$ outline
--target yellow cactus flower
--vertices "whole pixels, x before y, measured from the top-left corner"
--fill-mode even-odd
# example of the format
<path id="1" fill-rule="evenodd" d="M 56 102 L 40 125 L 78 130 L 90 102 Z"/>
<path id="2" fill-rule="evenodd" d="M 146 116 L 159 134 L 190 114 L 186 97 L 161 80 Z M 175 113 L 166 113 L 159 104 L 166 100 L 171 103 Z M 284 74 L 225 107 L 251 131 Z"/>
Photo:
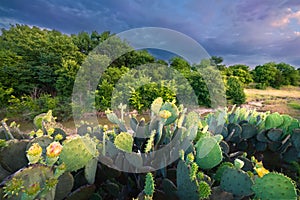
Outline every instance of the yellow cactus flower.
<path id="1" fill-rule="evenodd" d="M 49 133 L 47 134 L 51 136 L 55 131 L 55 129 L 54 128 L 50 128 L 46 131 Z"/>
<path id="2" fill-rule="evenodd" d="M 61 152 L 63 147 L 62 146 L 59 142 L 53 142 L 47 147 L 46 151 L 47 149 L 46 153 L 47 157 L 54 158 L 52 157 L 57 157 L 59 156 Z"/>
<path id="3" fill-rule="evenodd" d="M 107 131 L 108 129 L 108 125 L 104 125 L 103 127 L 103 131 Z"/>
<path id="4" fill-rule="evenodd" d="M 57 134 L 57 136 L 56 134 L 54 140 L 57 141 L 59 141 L 63 139 L 63 136 L 61 134 Z"/>
<path id="5" fill-rule="evenodd" d="M 258 175 L 259 177 L 263 177 L 265 175 L 269 173 L 269 171 L 263 167 L 263 165 L 261 161 L 259 162 L 257 162 L 255 167 L 254 168 L 254 169 Z"/>
<path id="6" fill-rule="evenodd" d="M 37 143 L 33 143 L 31 147 L 28 149 L 27 154 L 30 155 L 41 155 L 42 153 L 42 147 Z"/>
<path id="7" fill-rule="evenodd" d="M 31 147 L 28 149 L 27 153 L 27 157 L 30 163 L 33 164 L 38 162 L 42 154 L 42 147 L 37 143 L 33 143 Z"/>
<path id="8" fill-rule="evenodd" d="M 168 119 L 172 114 L 170 111 L 166 110 L 161 110 L 159 113 L 159 115 L 161 118 Z"/>
<path id="9" fill-rule="evenodd" d="M 43 131 L 40 129 L 38 129 L 35 134 L 38 138 L 39 137 L 43 136 Z"/>

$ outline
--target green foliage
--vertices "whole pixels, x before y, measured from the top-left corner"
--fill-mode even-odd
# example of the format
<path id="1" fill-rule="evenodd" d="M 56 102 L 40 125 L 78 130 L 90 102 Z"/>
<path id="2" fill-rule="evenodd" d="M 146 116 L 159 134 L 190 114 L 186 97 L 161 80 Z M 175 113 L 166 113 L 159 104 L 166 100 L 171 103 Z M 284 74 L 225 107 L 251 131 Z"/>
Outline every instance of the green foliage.
<path id="1" fill-rule="evenodd" d="M 234 104 L 240 105 L 246 101 L 246 95 L 245 95 L 243 86 L 237 77 L 230 77 L 227 81 L 227 85 L 226 94 L 228 99 L 233 101 L 231 102 Z"/>
<path id="2" fill-rule="evenodd" d="M 230 66 L 227 68 L 226 75 L 230 78 L 232 76 L 238 77 L 239 81 L 244 85 L 248 85 L 249 83 L 253 82 L 252 73 L 251 75 L 249 66 L 238 64 L 240 65 L 236 65 Z"/>
<path id="3" fill-rule="evenodd" d="M 258 83 L 257 87 L 263 89 L 268 86 L 271 86 L 275 88 L 280 88 L 280 86 L 285 85 L 293 85 L 298 86 L 300 78 L 299 71 L 290 65 L 285 63 L 281 63 L 277 64 L 273 62 L 271 62 L 263 65 L 257 66 L 253 71 L 254 80 Z"/>

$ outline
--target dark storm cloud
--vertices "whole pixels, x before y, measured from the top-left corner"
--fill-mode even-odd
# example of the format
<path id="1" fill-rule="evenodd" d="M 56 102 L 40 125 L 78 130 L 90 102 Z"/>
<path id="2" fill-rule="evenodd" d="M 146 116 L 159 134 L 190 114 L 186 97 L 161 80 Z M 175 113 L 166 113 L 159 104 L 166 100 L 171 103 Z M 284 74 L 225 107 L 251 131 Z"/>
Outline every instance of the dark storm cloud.
<path id="1" fill-rule="evenodd" d="M 209 1 L 199 0 L 163 0 L 159 1 L 141 0 L 69 0 L 2 0 L 0 7 L 0 26 L 6 28 L 11 24 L 19 23 L 39 26 L 43 28 L 55 29 L 67 33 L 77 33 L 81 31 L 91 31 L 96 30 L 100 32 L 108 30 L 116 33 L 133 28 L 152 26 L 174 29 L 187 35 L 198 41 L 210 54 L 224 57 L 225 64 L 244 63 L 253 66 L 271 61 L 280 62 L 287 62 L 300 67 L 300 49 L 300 2 L 296 0 L 275 1 L 273 0 L 231 1 L 213 0 Z"/>

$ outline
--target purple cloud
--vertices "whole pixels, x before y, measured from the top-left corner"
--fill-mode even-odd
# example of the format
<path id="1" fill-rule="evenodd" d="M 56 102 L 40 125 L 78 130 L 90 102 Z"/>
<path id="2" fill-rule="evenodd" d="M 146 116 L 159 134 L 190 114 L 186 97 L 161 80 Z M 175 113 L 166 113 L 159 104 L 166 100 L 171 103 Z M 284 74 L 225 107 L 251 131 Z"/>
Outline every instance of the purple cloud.
<path id="1" fill-rule="evenodd" d="M 77 33 L 81 31 L 91 31 L 96 30 L 100 32 L 108 30 L 116 33 L 133 28 L 152 26 L 168 28 L 184 33 L 198 41 L 210 54 L 224 57 L 225 64 L 245 63 L 253 67 L 270 61 L 281 62 L 286 62 L 298 67 L 300 66 L 299 52 L 300 40 L 300 2 L 296 0 L 274 1 L 275 0 L 230 1 L 214 0 L 210 1 L 196 0 L 189 0 L 185 1 L 173 0 L 152 1 L 148 0 L 93 0 L 89 1 L 81 0 L 51 0 L 47 1 L 41 0 L 25 0 L 21 1 L 13 0 L 3 0 L 0 6 L 0 26 L 6 28 L 11 24 L 21 23 L 54 29 L 67 33 Z"/>

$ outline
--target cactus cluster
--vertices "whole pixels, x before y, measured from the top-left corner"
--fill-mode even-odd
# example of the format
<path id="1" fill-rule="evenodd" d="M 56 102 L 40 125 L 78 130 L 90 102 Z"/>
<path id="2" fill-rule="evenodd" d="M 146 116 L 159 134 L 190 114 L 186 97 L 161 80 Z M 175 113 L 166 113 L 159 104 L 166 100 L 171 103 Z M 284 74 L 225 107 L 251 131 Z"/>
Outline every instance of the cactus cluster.
<path id="1" fill-rule="evenodd" d="M 76 180 L 70 172 L 75 173 L 79 170 L 85 170 L 85 178 L 89 184 L 94 184 L 96 171 L 98 160 L 97 161 L 98 152 L 96 145 L 97 143 L 88 136 L 78 136 L 80 135 L 66 137 L 65 133 L 61 128 L 51 127 L 56 125 L 54 118 L 50 111 L 35 118 L 34 122 L 37 129 L 28 135 L 20 133 L 18 134 L 11 134 L 15 129 L 14 125 L 9 127 L 3 120 L 1 129 L 5 129 L 2 139 L 3 144 L 0 148 L 0 198 L 19 199 L 58 199 L 58 200 L 66 198 L 74 188 L 73 185 Z M 5 137 L 5 133 L 9 133 L 9 137 Z M 58 134 L 62 136 L 59 140 L 57 138 Z M 14 138 L 15 135 L 20 139 Z M 52 136 L 57 132 L 56 136 Z"/>
<path id="2" fill-rule="evenodd" d="M 204 174 L 200 171 L 198 171 L 198 165 L 193 161 L 193 157 L 189 156 L 186 161 L 182 160 L 181 159 L 178 163 L 177 170 L 177 193 L 179 198 L 182 199 L 205 199 L 209 197 L 211 193 L 210 183 L 206 182 L 204 178 Z"/>
<path id="3" fill-rule="evenodd" d="M 182 106 L 178 106 L 173 102 L 164 102 L 162 98 L 158 98 L 151 104 L 151 120 L 147 122 L 144 118 L 139 120 L 134 116 L 130 116 L 130 120 L 124 120 L 126 105 L 119 105 L 121 117 L 111 111 L 106 112 L 108 119 L 115 125 L 110 128 L 105 125 L 95 125 L 84 122 L 77 129 L 77 134 L 68 135 L 61 126 L 56 123 L 51 111 L 37 116 L 34 120 L 36 129 L 27 135 L 20 132 L 16 124 L 6 125 L 5 121 L 1 121 L 0 134 L 0 198 L 17 199 L 120 199 L 125 197 L 143 199 L 294 199 L 299 198 L 299 184 L 293 180 L 299 180 L 300 174 L 295 173 L 294 166 L 299 168 L 300 150 L 300 129 L 298 120 L 286 115 L 281 115 L 277 113 L 262 113 L 242 108 L 225 109 L 209 114 L 204 119 L 194 112 L 189 112 Z M 168 148 L 167 154 L 163 158 L 147 160 L 147 158 L 155 158 L 156 152 L 162 148 Z M 165 162 L 172 157 L 180 158 L 167 166 Z M 117 167 L 122 167 L 123 172 L 119 171 Z M 276 162 L 276 166 L 269 162 Z M 131 173 L 135 170 L 140 173 Z M 183 146 L 187 149 L 177 148 Z M 158 170 L 154 170 L 154 165 Z"/>
<path id="4" fill-rule="evenodd" d="M 277 113 L 260 113 L 253 110 L 248 110 L 241 108 L 231 109 L 230 113 L 226 111 L 220 111 L 214 114 L 210 114 L 206 119 L 209 126 L 219 125 L 211 131 L 215 136 L 219 134 L 223 136 L 224 140 L 221 145 L 222 145 L 223 149 L 228 149 L 229 151 L 224 153 L 228 154 L 239 151 L 247 152 L 247 154 L 252 155 L 256 153 L 263 154 L 278 154 L 278 159 L 273 161 L 279 163 L 284 162 L 288 163 L 300 161 L 300 135 L 299 137 L 300 129 L 300 125 L 298 120 L 286 115 L 281 115 Z M 221 116 L 223 120 L 223 124 L 217 123 Z"/>

